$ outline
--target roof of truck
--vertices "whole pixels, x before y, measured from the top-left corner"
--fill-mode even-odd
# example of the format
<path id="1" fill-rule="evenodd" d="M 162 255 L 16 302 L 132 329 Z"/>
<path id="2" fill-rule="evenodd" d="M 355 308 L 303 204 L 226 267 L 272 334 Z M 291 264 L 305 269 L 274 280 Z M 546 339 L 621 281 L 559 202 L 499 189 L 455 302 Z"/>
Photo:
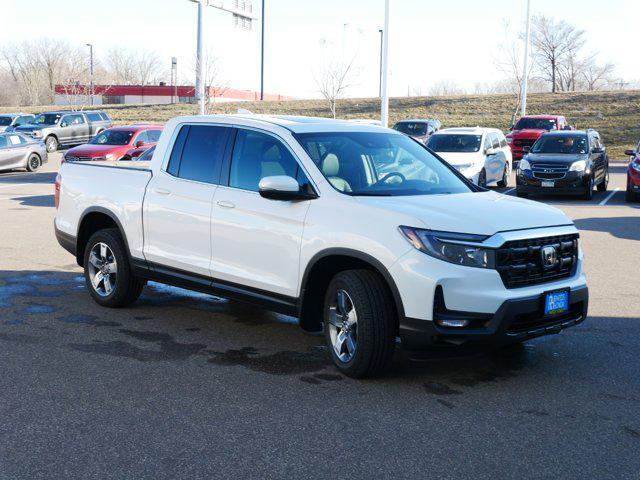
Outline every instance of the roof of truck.
<path id="1" fill-rule="evenodd" d="M 216 115 L 209 117 L 200 117 L 203 118 L 219 118 L 244 120 L 272 125 L 276 125 L 285 128 L 294 133 L 342 131 L 353 131 L 372 132 L 399 133 L 395 131 L 381 126 L 347 120 L 318 117 L 283 115 L 232 114 L 227 115 Z"/>

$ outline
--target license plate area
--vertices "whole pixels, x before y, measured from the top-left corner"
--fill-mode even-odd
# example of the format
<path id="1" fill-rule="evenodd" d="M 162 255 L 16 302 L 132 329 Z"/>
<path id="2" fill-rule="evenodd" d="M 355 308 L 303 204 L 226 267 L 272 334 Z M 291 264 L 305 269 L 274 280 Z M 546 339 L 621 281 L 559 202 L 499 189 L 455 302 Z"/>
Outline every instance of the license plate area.
<path id="1" fill-rule="evenodd" d="M 569 310 L 569 289 L 561 290 L 543 293 L 544 305 L 544 315 L 551 317 L 561 315 L 567 313 Z"/>
<path id="2" fill-rule="evenodd" d="M 541 186 L 544 187 L 549 188 L 553 188 L 555 184 L 555 182 L 551 181 L 541 181 Z"/>

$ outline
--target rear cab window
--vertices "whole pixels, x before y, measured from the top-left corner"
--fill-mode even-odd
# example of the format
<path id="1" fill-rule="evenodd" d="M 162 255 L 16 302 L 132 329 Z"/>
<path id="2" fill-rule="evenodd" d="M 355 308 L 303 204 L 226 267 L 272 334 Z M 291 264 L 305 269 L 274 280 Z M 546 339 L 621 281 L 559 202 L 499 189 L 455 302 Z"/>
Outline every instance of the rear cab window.
<path id="1" fill-rule="evenodd" d="M 110 122 L 111 121 L 107 114 L 103 112 L 99 112 L 99 114 L 102 120 Z"/>
<path id="2" fill-rule="evenodd" d="M 219 184 L 222 165 L 226 148 L 232 128 L 228 127 L 209 125 L 183 125 L 180 130 L 173 145 L 172 151 L 166 171 L 173 176 L 183 179 L 213 184 Z"/>
<path id="3" fill-rule="evenodd" d="M 98 122 L 102 121 L 100 114 L 96 113 L 87 113 L 87 117 L 90 122 Z"/>

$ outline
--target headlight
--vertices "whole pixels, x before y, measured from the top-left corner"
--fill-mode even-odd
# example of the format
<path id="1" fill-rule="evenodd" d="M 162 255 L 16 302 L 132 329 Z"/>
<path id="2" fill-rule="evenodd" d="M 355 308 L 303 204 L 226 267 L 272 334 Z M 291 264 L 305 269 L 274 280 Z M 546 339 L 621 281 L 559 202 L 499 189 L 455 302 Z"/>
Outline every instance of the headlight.
<path id="1" fill-rule="evenodd" d="M 586 161 L 584 160 L 578 160 L 580 161 L 573 162 L 569 169 L 569 171 L 584 171 L 586 168 Z"/>
<path id="2" fill-rule="evenodd" d="M 105 158 L 107 161 L 111 161 L 115 159 L 115 154 L 110 153 L 105 156 Z"/>
<path id="3" fill-rule="evenodd" d="M 634 160 L 634 161 L 630 163 L 631 168 L 635 170 L 636 171 L 640 172 L 640 162 L 637 161 L 639 160 Z"/>
<path id="4" fill-rule="evenodd" d="M 520 160 L 518 167 L 518 169 L 523 170 L 530 170 L 531 168 L 530 163 L 524 158 Z"/>
<path id="5" fill-rule="evenodd" d="M 495 268 L 495 251 L 476 245 L 487 238 L 486 236 L 445 232 L 440 232 L 403 226 L 399 226 L 400 231 L 412 246 L 424 253 L 440 260 L 459 265 L 480 268 Z"/>
<path id="6" fill-rule="evenodd" d="M 508 144 L 511 144 L 513 141 L 513 139 L 509 137 L 506 137 L 506 140 Z"/>

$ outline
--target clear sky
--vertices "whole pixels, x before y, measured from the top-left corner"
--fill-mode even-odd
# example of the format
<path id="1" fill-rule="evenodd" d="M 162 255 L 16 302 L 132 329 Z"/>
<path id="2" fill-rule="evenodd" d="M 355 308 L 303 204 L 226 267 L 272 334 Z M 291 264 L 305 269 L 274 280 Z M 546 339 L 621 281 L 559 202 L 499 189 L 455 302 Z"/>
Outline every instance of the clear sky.
<path id="1" fill-rule="evenodd" d="M 390 90 L 392 95 L 406 95 L 409 86 L 426 93 L 431 85 L 441 80 L 452 80 L 469 90 L 478 82 L 491 82 L 502 77 L 493 64 L 504 37 L 503 23 L 506 19 L 517 28 L 524 22 L 526 0 L 391 0 L 390 51 Z M 97 57 L 114 46 L 155 50 L 169 67 L 172 55 L 178 57 L 180 77 L 184 82 L 193 82 L 196 5 L 185 0 L 0 0 L 0 43 L 36 37 L 62 38 L 79 45 L 93 43 Z M 350 55 L 357 51 L 357 75 L 348 96 L 376 96 L 378 91 L 379 31 L 383 24 L 384 0 L 266 0 L 266 91 L 299 97 L 318 97 L 314 76 L 326 55 Z M 618 75 L 627 79 L 640 80 L 639 47 L 637 25 L 640 21 L 640 0 L 532 0 L 532 12 L 565 20 L 586 31 L 588 40 L 585 51 L 597 52 L 600 61 L 616 63 Z M 233 27 L 230 14 L 209 7 L 206 22 L 206 48 L 219 59 L 220 76 L 230 87 L 257 90 L 259 86 L 259 23 L 249 33 Z M 253 0 L 255 12 L 260 13 L 260 0 Z"/>

